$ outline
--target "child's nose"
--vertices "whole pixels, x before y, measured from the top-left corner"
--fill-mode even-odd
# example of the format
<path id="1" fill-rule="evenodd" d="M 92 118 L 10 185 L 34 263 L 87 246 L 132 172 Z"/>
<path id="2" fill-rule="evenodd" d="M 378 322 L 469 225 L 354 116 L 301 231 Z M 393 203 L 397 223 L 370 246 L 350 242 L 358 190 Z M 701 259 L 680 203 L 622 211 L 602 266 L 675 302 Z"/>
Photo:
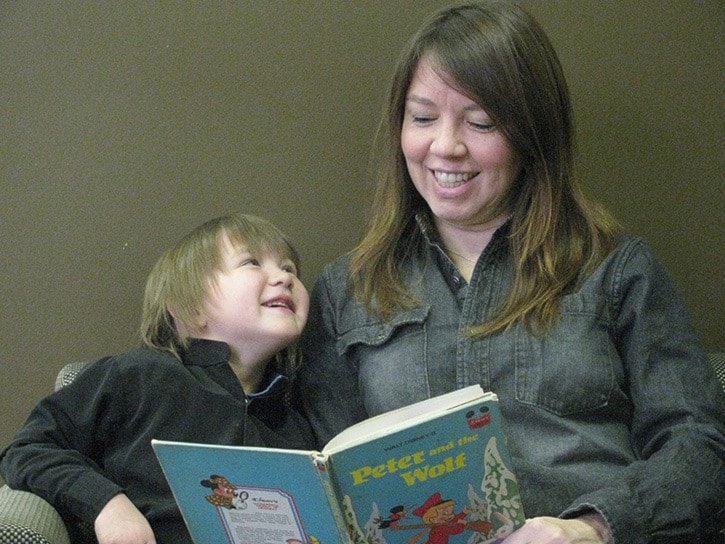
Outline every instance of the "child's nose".
<path id="1" fill-rule="evenodd" d="M 278 285 L 291 286 L 294 280 L 295 276 L 292 272 L 281 268 L 275 268 L 270 275 L 270 282 L 274 285 Z"/>

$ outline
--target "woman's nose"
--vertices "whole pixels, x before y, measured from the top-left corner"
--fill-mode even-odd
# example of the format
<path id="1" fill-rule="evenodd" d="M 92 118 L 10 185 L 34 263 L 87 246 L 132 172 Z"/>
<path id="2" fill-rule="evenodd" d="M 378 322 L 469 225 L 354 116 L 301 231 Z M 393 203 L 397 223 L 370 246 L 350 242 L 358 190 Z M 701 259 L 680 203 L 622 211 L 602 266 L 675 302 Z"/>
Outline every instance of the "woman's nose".
<path id="1" fill-rule="evenodd" d="M 464 156 L 467 152 L 467 147 L 458 127 L 452 125 L 447 123 L 442 123 L 435 133 L 433 141 L 430 147 L 431 152 L 441 156 Z"/>

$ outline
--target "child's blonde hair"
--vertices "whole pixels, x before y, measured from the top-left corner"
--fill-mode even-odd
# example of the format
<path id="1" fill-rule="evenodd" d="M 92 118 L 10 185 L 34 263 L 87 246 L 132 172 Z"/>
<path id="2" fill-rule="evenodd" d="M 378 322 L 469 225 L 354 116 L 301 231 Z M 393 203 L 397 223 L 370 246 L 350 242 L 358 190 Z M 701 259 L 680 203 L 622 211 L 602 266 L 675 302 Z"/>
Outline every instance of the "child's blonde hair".
<path id="1" fill-rule="evenodd" d="M 142 310 L 141 335 L 144 345 L 152 349 L 169 352 L 179 359 L 179 351 L 186 348 L 189 339 L 179 329 L 191 329 L 202 314 L 207 297 L 214 284 L 214 273 L 223 266 L 222 243 L 226 238 L 234 247 L 244 246 L 252 253 L 270 253 L 292 260 L 299 273 L 300 261 L 298 253 L 284 234 L 269 221 L 252 215 L 237 213 L 213 219 L 195 228 L 161 256 L 153 268 L 147 280 Z M 277 371 L 290 374 L 296 369 L 298 362 L 295 346 L 290 346 L 276 356 Z"/>

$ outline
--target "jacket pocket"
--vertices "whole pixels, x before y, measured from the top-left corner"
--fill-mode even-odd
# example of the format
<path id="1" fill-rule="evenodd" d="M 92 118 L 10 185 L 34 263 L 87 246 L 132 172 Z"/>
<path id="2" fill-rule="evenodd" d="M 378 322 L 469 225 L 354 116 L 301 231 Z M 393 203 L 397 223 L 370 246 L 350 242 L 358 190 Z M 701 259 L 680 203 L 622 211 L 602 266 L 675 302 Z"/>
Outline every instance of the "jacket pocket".
<path id="1" fill-rule="evenodd" d="M 387 321 L 380 319 L 373 319 L 366 314 L 365 318 L 352 319 L 349 324 L 340 323 L 341 332 L 337 341 L 338 356 L 349 355 L 349 351 L 359 346 L 380 347 L 390 341 L 394 341 L 397 337 L 404 336 L 408 333 L 414 333 L 422 327 L 429 313 L 429 307 L 422 307 L 400 312 Z"/>
<path id="2" fill-rule="evenodd" d="M 599 409 L 607 405 L 612 394 L 615 380 L 615 367 L 619 358 L 610 336 L 603 299 L 576 294 L 565 297 L 560 317 L 552 330 L 542 335 L 532 335 L 523 327 L 517 327 L 515 351 L 516 371 L 516 397 L 519 402 L 535 405 L 562 416 Z"/>
<path id="3" fill-rule="evenodd" d="M 429 312 L 429 307 L 413 309 L 396 314 L 390 321 L 374 320 L 368 316 L 365 321 L 361 320 L 338 336 L 337 345 L 338 355 L 352 365 L 367 412 L 370 416 L 427 398 L 429 391 L 426 350 L 427 338 L 425 323 Z"/>

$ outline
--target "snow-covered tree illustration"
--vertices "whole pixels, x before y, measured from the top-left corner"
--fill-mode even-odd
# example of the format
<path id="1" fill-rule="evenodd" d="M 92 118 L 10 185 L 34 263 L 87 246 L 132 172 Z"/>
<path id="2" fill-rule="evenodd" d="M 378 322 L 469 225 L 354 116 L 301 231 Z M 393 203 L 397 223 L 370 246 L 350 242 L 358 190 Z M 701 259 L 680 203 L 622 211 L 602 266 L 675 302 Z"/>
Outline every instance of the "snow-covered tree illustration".
<path id="1" fill-rule="evenodd" d="M 496 436 L 490 438 L 484 454 L 484 479 L 482 487 L 493 513 L 498 513 L 515 523 L 523 523 L 524 518 L 521 506 L 518 483 L 514 474 L 504 463 L 499 453 Z"/>
<path id="2" fill-rule="evenodd" d="M 383 544 L 378 540 L 374 540 L 375 536 L 368 534 L 362 529 L 360 527 L 349 496 L 346 495 L 343 500 L 342 505 L 342 509 L 346 527 L 348 532 L 348 535 L 352 544 Z M 376 505 L 374 509 L 378 509 Z"/>
<path id="3" fill-rule="evenodd" d="M 376 502 L 372 502 L 371 514 L 367 522 L 364 527 L 365 543 L 368 544 L 387 544 L 386 539 L 385 539 L 379 522 L 381 518 L 380 510 Z"/>
<path id="4" fill-rule="evenodd" d="M 494 529 L 487 534 L 475 533 L 468 539 L 468 544 L 491 544 L 497 542 L 512 532 L 515 525 L 524 521 L 520 500 L 518 484 L 514 475 L 504 462 L 499 452 L 495 435 L 489 439 L 484 452 L 484 476 L 480 489 L 483 493 L 483 497 L 478 494 L 473 485 L 469 484 L 468 495 L 470 507 L 476 511 L 470 515 L 470 520 L 478 520 L 489 521 L 494 524 Z"/>

